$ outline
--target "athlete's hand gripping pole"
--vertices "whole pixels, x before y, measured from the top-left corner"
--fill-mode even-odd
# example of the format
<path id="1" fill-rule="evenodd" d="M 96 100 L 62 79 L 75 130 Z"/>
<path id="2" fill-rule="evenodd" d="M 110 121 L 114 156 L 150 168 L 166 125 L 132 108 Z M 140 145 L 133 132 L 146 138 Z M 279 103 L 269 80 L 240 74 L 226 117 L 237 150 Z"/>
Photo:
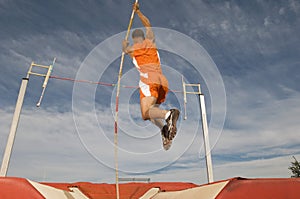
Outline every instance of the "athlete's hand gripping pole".
<path id="1" fill-rule="evenodd" d="M 122 71 L 123 67 L 125 53 L 123 52 L 122 52 L 120 64 L 118 79 L 116 95 L 116 107 L 115 111 L 116 111 L 115 115 L 114 132 L 114 136 L 115 154 L 115 163 L 116 181 L 116 193 L 117 199 L 119 199 L 119 188 L 118 179 L 119 181 L 118 172 L 118 136 L 117 138 L 118 130 L 118 111 L 119 99 L 120 87 L 120 83 L 122 75 Z M 136 8 L 138 4 L 138 0 L 135 0 L 135 2 L 131 15 L 125 38 L 126 42 L 128 39 L 129 35 L 133 20 Z"/>

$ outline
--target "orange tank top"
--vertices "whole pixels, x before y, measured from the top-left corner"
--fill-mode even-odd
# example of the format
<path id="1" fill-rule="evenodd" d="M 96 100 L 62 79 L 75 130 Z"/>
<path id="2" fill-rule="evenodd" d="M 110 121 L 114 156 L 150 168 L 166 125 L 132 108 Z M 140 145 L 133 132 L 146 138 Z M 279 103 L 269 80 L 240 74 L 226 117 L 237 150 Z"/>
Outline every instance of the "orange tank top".
<path id="1" fill-rule="evenodd" d="M 138 43 L 133 45 L 133 62 L 140 73 L 156 72 L 161 73 L 162 73 L 161 68 L 159 55 L 155 44 L 150 40 L 149 39 L 145 39 L 142 43 Z"/>

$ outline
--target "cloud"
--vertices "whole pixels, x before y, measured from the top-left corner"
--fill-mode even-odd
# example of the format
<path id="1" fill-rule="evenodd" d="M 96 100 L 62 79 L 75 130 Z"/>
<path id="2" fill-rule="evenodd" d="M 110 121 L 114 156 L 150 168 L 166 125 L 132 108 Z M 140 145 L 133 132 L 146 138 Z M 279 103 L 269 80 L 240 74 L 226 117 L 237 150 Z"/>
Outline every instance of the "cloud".
<path id="1" fill-rule="evenodd" d="M 281 9 L 280 7 L 279 13 L 280 15 L 284 15 L 285 13 L 285 8 L 283 6 Z"/>
<path id="2" fill-rule="evenodd" d="M 298 107 L 299 102 L 299 92 L 295 91 L 288 91 L 293 93 L 288 98 L 278 99 L 274 96 L 268 94 L 268 91 L 261 88 L 250 89 L 244 91 L 235 87 L 236 94 L 229 97 L 229 109 L 235 109 L 234 114 L 228 113 L 227 118 L 226 125 L 222 135 L 215 149 L 217 154 L 219 153 L 240 155 L 241 154 L 252 154 L 253 152 L 258 156 L 263 157 L 272 155 L 279 156 L 289 154 L 297 153 L 297 149 L 289 147 L 299 145 L 299 143 L 295 137 L 300 127 L 297 120 L 300 110 Z"/>
<path id="3" fill-rule="evenodd" d="M 101 181 L 103 178 L 108 177 L 107 172 L 113 175 L 113 170 L 104 166 L 98 162 L 86 151 L 79 138 L 74 125 L 73 117 L 71 112 L 58 113 L 54 110 L 53 112 L 40 109 L 33 109 L 29 110 L 24 109 L 22 113 L 11 159 L 10 167 L 8 175 L 15 176 L 24 177 L 40 181 L 80 181 L 84 180 L 89 181 Z M 11 111 L 1 110 L 1 124 L 2 128 L 1 141 L 1 151 L 4 151 L 5 142 L 8 136 L 10 120 L 12 115 Z M 93 130 L 97 131 L 97 126 L 95 125 Z M 86 114 L 83 114 L 83 119 L 86 118 Z M 96 174 L 97 170 L 102 172 Z M 105 119 L 104 115 L 101 120 Z M 111 180 L 114 177 L 110 176 Z"/>
<path id="4" fill-rule="evenodd" d="M 265 178 L 288 177 L 290 177 L 290 170 L 289 172 L 288 168 L 290 165 L 291 160 L 291 156 L 284 156 L 280 157 L 267 159 L 260 159 L 248 161 L 237 163 L 229 163 L 218 166 L 215 167 L 215 173 L 217 177 L 218 175 L 217 179 L 221 179 L 240 176 L 240 177 L 257 178 L 265 177 Z"/>
<path id="5" fill-rule="evenodd" d="M 290 9 L 294 11 L 295 13 L 299 13 L 298 12 L 300 8 L 300 3 L 297 1 L 293 0 L 289 0 L 289 5 Z"/>
<path id="6" fill-rule="evenodd" d="M 101 181 L 103 178 L 112 182 L 114 178 L 113 161 L 114 163 L 113 146 L 113 119 L 110 109 L 100 111 L 97 115 L 98 124 L 89 119 L 93 117 L 93 113 L 85 112 L 81 112 L 77 119 L 76 128 L 73 119 L 74 116 L 72 112 L 65 112 L 59 113 L 55 110 L 31 109 L 24 109 L 21 116 L 11 160 L 8 176 L 15 176 L 24 177 L 39 181 L 80 181 L 84 180 L 91 181 Z M 167 153 L 162 151 L 160 132 L 154 126 L 138 127 L 134 126 L 124 131 L 120 122 L 119 141 L 119 156 L 120 172 L 126 170 L 139 176 L 141 171 L 152 171 L 163 168 L 177 160 L 185 152 L 187 147 L 191 144 L 195 135 L 194 128 L 199 124 L 192 122 L 195 124 L 181 124 L 190 127 L 184 129 L 191 133 L 183 133 L 177 136 L 177 138 L 172 149 L 173 152 L 163 159 L 157 158 L 157 153 Z M 1 110 L 1 114 L 0 119 L 2 128 L 1 141 L 1 150 L 4 151 L 5 142 L 7 138 L 9 130 L 9 126 L 12 114 L 12 109 L 7 110 Z M 126 110 L 120 110 L 120 121 L 124 118 L 123 114 Z M 155 136 L 145 137 L 150 131 Z M 84 126 L 78 125 L 78 120 L 87 125 Z M 140 136 L 131 134 L 138 130 Z M 126 173 L 122 175 L 131 175 Z"/>
<path id="7" fill-rule="evenodd" d="M 215 181 L 227 179 L 235 177 L 256 178 L 280 178 L 284 177 L 288 178 L 292 175 L 288 169 L 292 160 L 292 156 L 283 156 L 281 157 L 272 158 L 266 159 L 259 159 L 247 161 L 239 162 L 235 162 L 220 164 L 215 165 L 213 169 L 214 173 L 214 179 Z M 174 168 L 169 170 L 165 170 L 161 172 L 142 175 L 141 177 L 150 177 L 152 181 L 178 181 L 179 178 L 183 182 L 192 182 L 198 184 L 202 184 L 207 183 L 205 164 L 203 161 L 199 162 L 191 168 Z"/>
<path id="8" fill-rule="evenodd" d="M 95 136 L 100 136 L 96 132 L 100 132 L 96 123 L 91 124 L 89 119 L 92 113 L 80 112 L 80 119 L 88 126 L 81 128 L 89 131 L 83 131 L 75 129 L 72 112 L 57 113 L 57 111 L 25 109 L 22 114 L 11 164 L 9 175 L 14 175 L 26 177 L 40 181 L 58 181 L 99 180 L 104 179 L 109 182 L 113 182 L 114 171 L 100 163 L 94 158 L 99 158 L 96 151 L 103 150 L 104 142 L 95 140 L 99 144 L 94 145 Z M 236 176 L 251 177 L 284 177 L 287 169 L 278 167 L 284 165 L 288 157 L 299 153 L 296 147 L 289 146 L 299 144 L 294 138 L 294 130 L 300 110 L 294 109 L 286 110 L 286 115 L 280 110 L 271 116 L 265 116 L 275 107 L 286 108 L 286 104 L 292 105 L 299 102 L 295 96 L 294 100 L 289 99 L 270 104 L 268 107 L 261 107 L 262 111 L 248 111 L 244 118 L 238 116 L 228 119 L 240 125 L 245 125 L 247 130 L 242 126 L 237 129 L 224 129 L 222 136 L 217 144 L 213 149 L 213 155 L 216 179 L 228 178 Z M 205 166 L 203 156 L 199 157 L 199 148 L 202 144 L 201 129 L 193 136 L 195 121 L 182 121 L 179 134 L 174 142 L 172 155 L 185 152 L 183 156 L 173 162 L 171 166 L 164 168 L 164 162 L 160 159 L 150 159 L 142 156 L 137 159 L 121 153 L 120 162 L 121 168 L 129 168 L 133 171 L 156 169 L 158 164 L 164 169 L 160 172 L 140 173 L 125 173 L 121 172 L 122 176 L 138 176 L 142 175 L 149 176 L 154 180 L 161 181 L 165 180 L 172 181 L 180 180 L 201 183 L 205 183 Z M 155 133 L 154 139 L 146 139 L 130 141 L 131 137 L 120 136 L 120 147 L 132 153 L 152 151 L 153 147 L 157 149 L 161 147 L 159 132 L 153 126 L 139 128 L 140 136 L 147 135 L 149 131 Z M 97 115 L 99 123 L 108 139 L 112 142 L 113 121 L 111 115 L 111 110 L 100 110 Z M 12 111 L 13 110 L 2 110 L 1 117 L 3 132 L 8 132 Z M 99 159 L 113 163 L 113 150 L 112 145 L 103 153 Z M 277 158 L 284 157 L 279 166 L 264 172 L 265 168 L 271 165 Z M 261 161 L 256 159 L 267 158 L 265 165 L 254 170 L 253 166 Z M 77 132 L 81 137 L 87 136 L 91 138 L 89 142 L 85 142 L 85 148 L 80 141 Z M 121 121 L 127 111 L 126 106 L 121 105 Z M 134 125 L 123 132 L 134 133 L 138 127 Z M 181 140 L 193 140 L 187 151 L 183 150 L 189 145 Z M 7 134 L 1 135 L 2 146 L 4 146 Z M 229 155 L 237 157 L 235 161 L 228 159 Z M 93 153 L 89 154 L 84 148 L 92 149 Z M 174 178 L 174 172 L 181 174 Z M 285 126 L 292 126 L 289 131 Z M 295 118 L 294 123 L 289 118 Z M 93 175 L 97 171 L 98 177 Z M 281 137 L 283 130 L 285 136 Z M 90 172 L 85 172 L 88 167 Z M 241 112 L 246 111 L 241 108 Z M 68 168 L 67 172 L 64 168 Z"/>
<path id="9" fill-rule="evenodd" d="M 268 17 L 264 18 L 264 25 L 266 26 L 270 26 L 268 25 L 272 24 L 270 17 L 269 15 Z"/>

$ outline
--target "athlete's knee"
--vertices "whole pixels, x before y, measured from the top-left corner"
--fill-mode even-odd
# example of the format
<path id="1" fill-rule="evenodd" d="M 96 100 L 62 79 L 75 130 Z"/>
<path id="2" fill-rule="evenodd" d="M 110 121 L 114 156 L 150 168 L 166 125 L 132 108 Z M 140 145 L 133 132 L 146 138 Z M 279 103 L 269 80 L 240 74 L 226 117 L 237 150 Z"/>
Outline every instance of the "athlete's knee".
<path id="1" fill-rule="evenodd" d="M 142 114 L 142 119 L 145 120 L 145 121 L 151 119 L 149 117 L 144 114 Z"/>
<path id="2" fill-rule="evenodd" d="M 145 111 L 142 111 L 141 113 L 143 121 L 144 120 L 149 120 L 150 119 L 149 114 L 149 110 Z"/>

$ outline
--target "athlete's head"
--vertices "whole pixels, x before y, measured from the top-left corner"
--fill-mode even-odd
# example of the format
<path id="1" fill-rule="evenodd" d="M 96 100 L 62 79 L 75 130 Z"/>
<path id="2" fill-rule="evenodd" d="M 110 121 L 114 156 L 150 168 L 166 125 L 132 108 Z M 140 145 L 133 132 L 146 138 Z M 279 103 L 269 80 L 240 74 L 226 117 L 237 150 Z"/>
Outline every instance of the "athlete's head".
<path id="1" fill-rule="evenodd" d="M 144 33 L 142 29 L 135 29 L 132 33 L 132 38 L 134 43 L 138 43 L 142 42 L 145 38 Z"/>

